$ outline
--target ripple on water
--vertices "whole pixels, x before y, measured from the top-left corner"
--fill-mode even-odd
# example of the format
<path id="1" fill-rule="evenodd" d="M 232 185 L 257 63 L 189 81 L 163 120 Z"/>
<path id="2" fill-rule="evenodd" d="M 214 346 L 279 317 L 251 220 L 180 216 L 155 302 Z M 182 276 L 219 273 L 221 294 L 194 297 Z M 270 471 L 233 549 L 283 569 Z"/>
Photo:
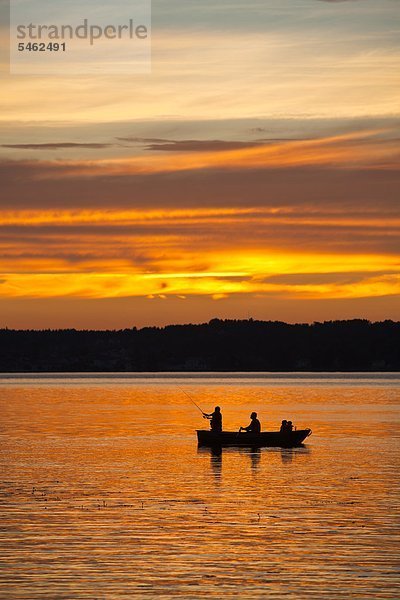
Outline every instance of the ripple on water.
<path id="1" fill-rule="evenodd" d="M 395 379 L 362 382 L 316 379 L 301 380 L 241 380 L 190 379 L 190 390 L 204 408 L 222 405 L 225 422 L 233 429 L 245 423 L 251 410 L 258 410 L 266 429 L 289 417 L 301 426 L 311 426 L 314 434 L 303 449 L 224 449 L 220 454 L 196 446 L 194 428 L 203 426 L 192 406 L 171 380 L 75 380 L 71 386 L 67 379 L 3 382 L 1 398 L 2 425 L 0 507 L 1 524 L 0 535 L 1 553 L 0 594 L 3 599 L 151 597 L 172 598 L 356 598 L 387 599 L 400 597 L 398 569 L 398 417 L 399 381 Z"/>

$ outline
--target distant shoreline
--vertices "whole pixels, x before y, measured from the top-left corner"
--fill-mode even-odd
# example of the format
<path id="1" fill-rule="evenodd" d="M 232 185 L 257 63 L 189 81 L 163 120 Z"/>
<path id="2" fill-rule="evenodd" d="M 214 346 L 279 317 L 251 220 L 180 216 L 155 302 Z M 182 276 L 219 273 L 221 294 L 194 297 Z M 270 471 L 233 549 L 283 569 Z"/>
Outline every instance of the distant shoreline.
<path id="1" fill-rule="evenodd" d="M 199 379 L 230 379 L 234 378 L 246 380 L 253 379 L 278 380 L 296 380 L 301 379 L 305 381 L 316 379 L 334 380 L 340 378 L 349 380 L 364 380 L 372 377 L 378 380 L 395 379 L 400 379 L 400 370 L 398 371 L 317 371 L 312 372 L 290 371 L 267 372 L 257 371 L 224 371 L 220 372 L 212 371 L 193 372 L 175 371 L 112 371 L 108 372 L 100 371 L 70 371 L 36 372 L 29 371 L 19 372 L 6 372 L 0 371 L 0 380 L 21 378 L 32 379 L 55 379 L 68 376 L 84 379 L 94 379 L 123 378 L 135 380 L 158 379 Z"/>
<path id="2" fill-rule="evenodd" d="M 386 321 L 374 323 L 360 319 L 308 324 L 289 324 L 275 321 L 231 320 L 212 319 L 209 323 L 127 329 L 117 331 L 83 330 L 0 330 L 0 373 L 215 373 L 347 373 L 400 372 L 400 322 Z"/>

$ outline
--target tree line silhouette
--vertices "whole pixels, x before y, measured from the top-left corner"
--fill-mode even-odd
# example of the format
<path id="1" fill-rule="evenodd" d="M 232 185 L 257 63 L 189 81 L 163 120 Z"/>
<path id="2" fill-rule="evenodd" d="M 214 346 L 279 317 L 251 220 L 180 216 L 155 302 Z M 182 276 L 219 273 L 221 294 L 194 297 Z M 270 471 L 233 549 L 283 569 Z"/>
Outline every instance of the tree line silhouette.
<path id="1" fill-rule="evenodd" d="M 118 330 L 22 330 L 0 329 L 0 372 L 51 372 L 208 371 L 400 371 L 400 322 L 389 321 L 375 322 L 359 319 L 308 324 L 291 324 L 273 321 L 211 319 L 209 323 L 137 328 Z"/>

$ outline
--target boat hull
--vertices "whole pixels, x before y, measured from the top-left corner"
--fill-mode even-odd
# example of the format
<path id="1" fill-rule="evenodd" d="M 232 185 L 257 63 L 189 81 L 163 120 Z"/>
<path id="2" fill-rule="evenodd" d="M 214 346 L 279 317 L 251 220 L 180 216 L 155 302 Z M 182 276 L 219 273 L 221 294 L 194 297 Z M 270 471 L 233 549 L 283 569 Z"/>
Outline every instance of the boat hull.
<path id="1" fill-rule="evenodd" d="M 198 445 L 211 447 L 228 446 L 266 447 L 295 447 L 301 445 L 306 438 L 312 434 L 311 429 L 304 429 L 285 433 L 277 432 L 263 432 L 256 434 L 246 432 L 242 433 L 224 431 L 219 433 L 208 430 L 197 430 Z"/>

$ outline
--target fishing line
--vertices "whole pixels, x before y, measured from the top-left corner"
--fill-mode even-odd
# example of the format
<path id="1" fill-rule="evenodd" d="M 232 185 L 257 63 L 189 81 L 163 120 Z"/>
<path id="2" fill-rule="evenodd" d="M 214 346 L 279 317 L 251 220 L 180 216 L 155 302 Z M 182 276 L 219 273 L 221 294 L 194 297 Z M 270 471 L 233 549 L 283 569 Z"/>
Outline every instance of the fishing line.
<path id="1" fill-rule="evenodd" d="M 202 414 L 204 417 L 205 413 L 197 404 L 185 390 L 179 387 L 179 388 L 189 399 L 197 408 Z"/>

